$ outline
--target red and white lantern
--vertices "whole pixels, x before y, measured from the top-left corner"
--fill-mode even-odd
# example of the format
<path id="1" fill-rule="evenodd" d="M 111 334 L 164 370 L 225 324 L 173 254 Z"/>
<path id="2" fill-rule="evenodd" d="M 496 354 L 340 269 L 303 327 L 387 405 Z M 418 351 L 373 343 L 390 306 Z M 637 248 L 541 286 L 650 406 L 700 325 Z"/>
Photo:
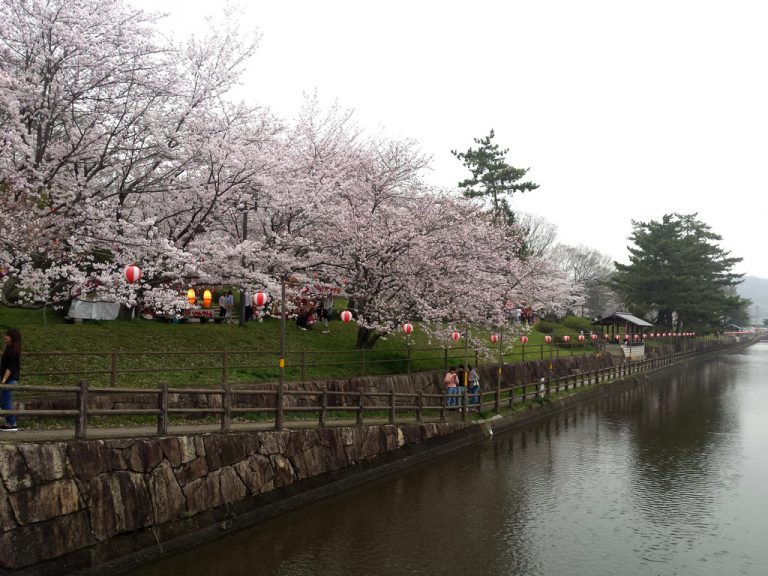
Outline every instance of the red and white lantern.
<path id="1" fill-rule="evenodd" d="M 620 335 L 616 334 L 615 337 L 615 339 L 617 342 L 620 341 Z"/>
<path id="2" fill-rule="evenodd" d="M 595 341 L 598 339 L 598 335 L 593 333 L 591 336 L 591 338 L 594 342 Z"/>
<path id="3" fill-rule="evenodd" d="M 252 300 L 254 306 L 259 307 L 263 307 L 267 302 L 269 298 L 268 294 L 260 291 L 254 294 Z"/>
<path id="4" fill-rule="evenodd" d="M 521 336 L 520 338 L 520 342 L 524 344 L 528 342 L 528 337 L 526 336 Z"/>
<path id="5" fill-rule="evenodd" d="M 639 335 L 635 334 L 634 336 L 634 340 L 635 342 L 639 341 Z"/>
<path id="6" fill-rule="evenodd" d="M 565 335 L 562 337 L 562 341 L 565 343 L 568 343 L 570 341 L 570 337 L 569 335 Z"/>
<path id="7" fill-rule="evenodd" d="M 402 326 L 402 328 L 403 332 L 407 335 L 412 333 L 413 329 L 413 328 L 412 324 L 408 323 L 407 323 Z"/>
<path id="8" fill-rule="evenodd" d="M 497 343 L 499 339 L 498 335 L 494 334 L 493 333 L 490 337 L 490 341 L 492 344 L 496 344 Z"/>
<path id="9" fill-rule="evenodd" d="M 125 270 L 125 276 L 128 282 L 132 284 L 140 281 L 142 277 L 142 270 L 138 266 L 134 265 L 129 265 Z"/>
<path id="10" fill-rule="evenodd" d="M 340 319 L 345 323 L 349 323 L 352 319 L 352 314 L 349 310 L 345 310 L 340 313 Z"/>
<path id="11" fill-rule="evenodd" d="M 545 343 L 550 344 L 552 340 L 552 337 L 550 335 L 546 335 L 544 338 Z"/>
<path id="12" fill-rule="evenodd" d="M 583 343 L 585 340 L 585 336 L 581 334 L 578 337 L 578 341 Z"/>
<path id="13" fill-rule="evenodd" d="M 455 342 L 459 341 L 461 336 L 459 331 L 453 331 L 451 335 L 451 339 Z"/>

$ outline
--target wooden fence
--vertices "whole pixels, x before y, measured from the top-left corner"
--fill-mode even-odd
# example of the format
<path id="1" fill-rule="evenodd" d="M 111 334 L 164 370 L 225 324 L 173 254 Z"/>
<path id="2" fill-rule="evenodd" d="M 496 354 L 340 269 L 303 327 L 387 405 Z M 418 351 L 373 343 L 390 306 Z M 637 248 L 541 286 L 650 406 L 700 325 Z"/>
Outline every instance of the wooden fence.
<path id="1" fill-rule="evenodd" d="M 83 380 L 76 386 L 1 385 L 0 390 L 42 393 L 72 394 L 76 397 L 75 408 L 50 410 L 39 409 L 0 411 L 0 416 L 11 414 L 23 417 L 72 418 L 75 423 L 75 437 L 85 439 L 90 417 L 129 416 L 149 416 L 156 418 L 158 435 L 168 435 L 171 416 L 184 415 L 214 415 L 219 417 L 221 431 L 229 432 L 233 418 L 242 415 L 262 415 L 266 424 L 273 423 L 275 428 L 282 429 L 285 422 L 307 421 L 309 414 L 319 427 L 331 424 L 397 423 L 404 422 L 442 421 L 449 417 L 467 420 L 469 410 L 484 410 L 490 408 L 497 414 L 504 408 L 536 399 L 542 399 L 569 390 L 619 379 L 634 374 L 674 364 L 694 355 L 728 347 L 719 343 L 709 347 L 650 358 L 641 361 L 624 363 L 600 369 L 542 381 L 484 390 L 477 395 L 465 391 L 462 398 L 450 394 L 400 393 L 393 389 L 388 392 L 372 392 L 302 391 L 275 389 L 262 390 L 234 387 L 227 383 L 218 388 L 170 388 L 165 382 L 154 388 L 96 387 Z M 154 408 L 102 409 L 88 405 L 89 394 L 155 395 Z M 219 396 L 221 401 L 219 406 L 197 408 L 174 405 L 171 398 L 181 394 Z M 271 400 L 258 406 L 247 403 L 247 397 L 266 396 Z M 285 397 L 304 397 L 307 405 L 299 406 L 286 401 Z M 329 397 L 343 396 L 341 405 L 330 406 Z"/>
<path id="2" fill-rule="evenodd" d="M 26 382 L 45 384 L 53 381 L 74 384 L 84 379 L 96 384 L 114 386 L 169 379 L 173 375 L 178 379 L 186 374 L 194 376 L 196 380 L 219 383 L 260 382 L 277 382 L 279 352 L 254 350 L 218 351 L 192 352 L 26 352 L 24 378 Z M 600 343 L 578 342 L 565 344 L 518 344 L 499 355 L 498 349 L 484 348 L 407 348 L 391 350 L 317 351 L 290 351 L 286 353 L 286 380 L 303 382 L 318 379 L 312 374 L 321 368 L 325 378 L 346 378 L 441 369 L 467 362 L 473 365 L 507 363 L 561 358 L 594 353 L 602 348 Z"/>

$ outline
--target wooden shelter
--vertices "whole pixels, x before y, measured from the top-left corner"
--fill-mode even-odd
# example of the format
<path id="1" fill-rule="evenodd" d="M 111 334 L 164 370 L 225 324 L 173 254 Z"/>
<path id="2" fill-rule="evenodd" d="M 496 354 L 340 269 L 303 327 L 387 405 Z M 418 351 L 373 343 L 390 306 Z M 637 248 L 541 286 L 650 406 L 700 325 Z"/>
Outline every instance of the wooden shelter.
<path id="1" fill-rule="evenodd" d="M 636 360 L 644 358 L 644 335 L 654 326 L 650 323 L 627 312 L 615 312 L 610 315 L 593 322 L 593 326 L 600 326 L 604 328 L 603 333 L 608 336 L 604 349 L 613 356 L 629 360 Z"/>

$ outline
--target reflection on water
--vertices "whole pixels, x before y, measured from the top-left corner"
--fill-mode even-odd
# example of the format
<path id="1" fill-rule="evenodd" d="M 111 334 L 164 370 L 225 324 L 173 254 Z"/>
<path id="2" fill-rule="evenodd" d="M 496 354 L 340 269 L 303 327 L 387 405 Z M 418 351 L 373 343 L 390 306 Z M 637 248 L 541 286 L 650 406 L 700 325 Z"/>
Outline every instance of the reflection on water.
<path id="1" fill-rule="evenodd" d="M 654 376 L 648 384 L 616 396 L 581 407 L 319 503 L 138 571 L 136 575 L 198 574 L 235 576 L 248 574 L 313 575 L 365 574 L 525 575 L 763 575 L 768 569 L 768 499 L 765 494 L 768 470 L 764 454 L 768 441 L 768 345 L 760 344 L 740 353 L 688 364 Z"/>

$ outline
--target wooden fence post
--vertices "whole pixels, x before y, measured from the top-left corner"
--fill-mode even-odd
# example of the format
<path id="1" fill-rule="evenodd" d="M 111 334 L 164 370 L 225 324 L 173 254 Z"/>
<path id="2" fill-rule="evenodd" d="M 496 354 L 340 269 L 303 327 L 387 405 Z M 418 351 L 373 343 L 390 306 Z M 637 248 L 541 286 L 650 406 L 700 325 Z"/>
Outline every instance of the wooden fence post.
<path id="1" fill-rule="evenodd" d="M 232 395 L 231 384 L 225 383 L 223 386 L 223 394 L 222 398 L 223 412 L 221 419 L 221 427 L 223 432 L 228 433 L 231 427 L 231 421 Z"/>
<path id="2" fill-rule="evenodd" d="M 75 434 L 76 438 L 82 439 L 86 439 L 87 412 L 88 383 L 82 379 L 79 383 L 80 389 L 77 394 L 78 416 L 76 422 L 76 427 Z"/>
<path id="3" fill-rule="evenodd" d="M 465 385 L 462 397 L 460 401 L 462 405 L 460 408 L 461 416 L 462 421 L 466 421 L 469 409 L 467 388 Z"/>
<path id="4" fill-rule="evenodd" d="M 441 400 L 440 419 L 441 421 L 445 421 L 446 417 L 446 408 L 448 399 L 448 395 L 446 391 L 441 392 Z"/>
<path id="5" fill-rule="evenodd" d="M 327 389 L 323 389 L 321 396 L 321 405 L 319 417 L 319 427 L 326 427 L 327 410 L 328 404 L 328 394 Z"/>
<path id="6" fill-rule="evenodd" d="M 500 402 L 501 398 L 501 390 L 500 379 L 499 379 L 496 386 L 494 404 L 494 411 L 496 414 L 500 414 L 501 410 Z M 501 372 L 501 368 L 499 368 L 499 372 Z"/>
<path id="7" fill-rule="evenodd" d="M 157 434 L 160 436 L 166 436 L 168 432 L 169 417 L 168 412 L 168 386 L 167 382 L 160 382 L 160 393 L 158 399 L 158 407 L 161 412 L 157 418 Z"/>
<path id="8" fill-rule="evenodd" d="M 396 416 L 395 404 L 396 398 L 394 387 L 390 388 L 390 395 L 389 418 L 389 424 L 394 424 Z"/>
<path id="9" fill-rule="evenodd" d="M 228 378 L 228 354 L 225 350 L 222 354 L 222 384 L 226 382 Z"/>
<path id="10" fill-rule="evenodd" d="M 362 391 L 358 393 L 359 395 L 358 400 L 357 423 L 358 426 L 362 426 L 364 417 L 364 410 L 365 404 L 364 395 Z"/>
<path id="11" fill-rule="evenodd" d="M 423 416 L 422 412 L 423 408 L 423 391 L 419 391 L 417 401 L 417 405 L 416 416 L 417 422 L 423 422 Z"/>

